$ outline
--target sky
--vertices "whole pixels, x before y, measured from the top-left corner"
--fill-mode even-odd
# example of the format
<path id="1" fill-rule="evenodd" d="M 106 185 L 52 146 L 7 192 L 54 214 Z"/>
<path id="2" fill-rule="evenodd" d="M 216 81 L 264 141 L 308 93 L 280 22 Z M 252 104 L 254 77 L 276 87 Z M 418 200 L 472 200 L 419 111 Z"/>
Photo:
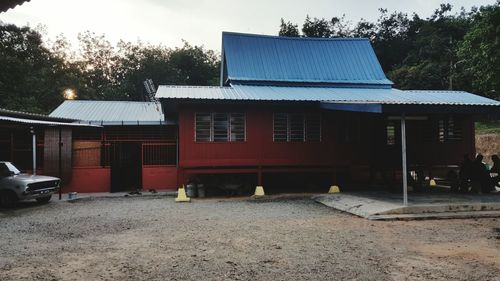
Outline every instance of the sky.
<path id="1" fill-rule="evenodd" d="M 208 49 L 220 51 L 221 39 L 221 31 L 227 31 L 277 35 L 281 18 L 302 25 L 306 15 L 321 18 L 341 17 L 344 13 L 346 18 L 354 23 L 363 18 L 374 22 L 379 16 L 378 8 L 386 8 L 390 11 L 401 11 L 409 14 L 416 13 L 423 17 L 429 16 L 444 0 L 284 0 L 139 0 L 33 0 L 8 11 L 0 14 L 0 21 L 34 27 L 44 24 L 47 37 L 53 40 L 58 34 L 64 34 L 76 49 L 78 33 L 89 30 L 98 34 L 105 34 L 107 39 L 114 43 L 121 39 L 133 42 L 140 41 L 172 47 L 183 46 L 182 39 L 193 45 L 202 45 Z M 496 0 L 448 0 L 457 12 L 463 5 L 467 10 L 474 6 L 493 4 Z"/>

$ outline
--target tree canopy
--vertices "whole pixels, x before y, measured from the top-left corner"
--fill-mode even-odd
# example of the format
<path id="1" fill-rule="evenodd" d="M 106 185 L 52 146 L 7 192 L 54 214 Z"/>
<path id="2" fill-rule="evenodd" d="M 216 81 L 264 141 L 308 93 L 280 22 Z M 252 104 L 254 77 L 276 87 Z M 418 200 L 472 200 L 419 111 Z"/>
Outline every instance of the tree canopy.
<path id="1" fill-rule="evenodd" d="M 78 99 L 108 100 L 135 100 L 140 101 L 145 99 L 145 89 L 143 84 L 146 79 L 151 79 L 157 84 L 202 85 L 217 85 L 219 76 L 219 59 L 216 53 L 199 46 L 193 46 L 185 42 L 183 46 L 178 48 L 171 48 L 140 43 L 120 42 L 114 46 L 102 35 L 86 32 L 79 34 L 79 50 L 74 52 L 65 37 L 59 37 L 52 43 L 43 42 L 41 32 L 30 28 L 0 23 L 0 94 L 0 107 L 16 110 L 44 113 L 48 113 L 62 102 L 64 90 L 71 89 L 76 92 Z"/>
<path id="2" fill-rule="evenodd" d="M 283 36 L 324 37 L 362 37 L 370 39 L 381 64 L 388 77 L 395 83 L 395 87 L 403 89 L 441 89 L 464 90 L 500 100 L 500 1 L 492 5 L 472 9 L 468 11 L 461 9 L 458 13 L 454 13 L 451 4 L 443 4 L 430 16 L 425 19 L 416 14 L 410 15 L 399 12 L 390 13 L 385 9 L 380 9 L 380 15 L 377 21 L 372 22 L 362 19 L 354 25 L 343 17 L 334 17 L 330 19 L 306 17 L 300 33 L 298 24 L 281 19 L 279 35 Z"/>
<path id="3" fill-rule="evenodd" d="M 48 113 L 63 101 L 63 92 L 67 89 L 72 89 L 79 99 L 110 100 L 145 100 L 144 80 L 151 79 L 157 84 L 202 85 L 218 85 L 220 61 L 218 53 L 185 42 L 182 47 L 172 48 L 138 42 L 134 43 L 121 41 L 114 46 L 104 36 L 88 32 L 81 33 L 77 50 L 73 49 L 68 40 L 61 36 L 52 42 L 43 40 L 43 32 L 29 27 L 21 27 L 0 22 L 0 107 L 9 109 L 44 113 Z M 442 4 L 428 18 L 380 9 L 380 17 L 373 22 L 362 19 L 356 23 L 348 22 L 344 16 L 326 19 L 306 16 L 302 26 L 281 18 L 279 36 L 306 37 L 365 37 L 370 39 L 382 66 L 388 77 L 395 83 L 395 87 L 403 89 L 443 89 L 464 90 L 500 100 L 500 1 L 492 5 L 454 12 L 450 4 Z"/>

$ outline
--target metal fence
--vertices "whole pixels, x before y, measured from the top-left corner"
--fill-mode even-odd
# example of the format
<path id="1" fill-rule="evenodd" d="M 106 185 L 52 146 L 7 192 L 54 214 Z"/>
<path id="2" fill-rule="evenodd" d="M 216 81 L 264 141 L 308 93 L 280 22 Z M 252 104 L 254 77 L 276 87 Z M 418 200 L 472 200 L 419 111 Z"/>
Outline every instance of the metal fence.
<path id="1" fill-rule="evenodd" d="M 172 166 L 176 165 L 177 161 L 177 152 L 175 143 L 143 143 L 142 148 L 143 162 L 143 166 Z"/>

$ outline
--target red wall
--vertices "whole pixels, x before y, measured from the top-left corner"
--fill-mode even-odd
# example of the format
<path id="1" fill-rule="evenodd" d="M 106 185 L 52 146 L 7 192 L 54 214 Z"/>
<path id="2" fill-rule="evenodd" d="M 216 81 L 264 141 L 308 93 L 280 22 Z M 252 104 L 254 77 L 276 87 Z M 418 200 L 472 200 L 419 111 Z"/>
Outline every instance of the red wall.
<path id="1" fill-rule="evenodd" d="M 72 179 L 69 184 L 63 187 L 63 192 L 77 192 L 81 193 L 104 192 L 110 192 L 111 181 L 110 176 L 110 168 L 72 168 Z M 177 189 L 177 167 L 161 166 L 155 167 L 153 166 L 145 166 L 142 171 L 143 189 Z"/>
<path id="2" fill-rule="evenodd" d="M 323 142 L 299 142 L 277 143 L 273 141 L 273 108 L 250 106 L 232 106 L 230 107 L 206 108 L 186 108 L 180 110 L 179 119 L 180 149 L 180 159 L 179 163 L 181 167 L 220 166 L 241 166 L 302 165 L 331 165 L 334 160 L 340 157 L 332 157 L 334 150 L 332 146 L 332 127 L 326 125 L 331 123 L 328 116 L 323 116 L 322 125 Z M 244 111 L 246 115 L 246 142 L 235 142 L 203 143 L 194 141 L 194 116 L 196 111 L 210 110 L 217 111 Z M 353 161 L 357 155 L 351 155 L 348 160 Z M 287 107 L 279 112 L 291 112 Z M 340 150 L 336 152 L 341 154 Z"/>
<path id="3" fill-rule="evenodd" d="M 351 113 L 343 113 L 328 111 L 322 111 L 322 142 L 278 143 L 273 142 L 273 112 L 291 112 L 295 110 L 299 112 L 309 111 L 316 112 L 320 109 L 312 107 L 274 107 L 267 105 L 235 105 L 227 106 L 187 105 L 179 109 L 179 129 L 180 143 L 179 166 L 185 168 L 227 166 L 339 166 L 362 165 L 376 165 L 382 162 L 396 167 L 400 166 L 401 160 L 400 143 L 390 147 L 385 144 L 385 116 L 373 114 Z M 474 145 L 473 122 L 468 118 L 464 124 L 463 141 L 452 143 L 424 142 L 422 135 L 427 128 L 422 127 L 423 121 L 407 121 L 408 160 L 415 164 L 459 164 L 464 153 L 474 154 Z M 210 111 L 233 112 L 246 112 L 246 142 L 203 143 L 194 141 L 194 120 L 195 112 L 207 112 Z M 341 116 L 360 118 L 359 142 L 355 144 L 342 144 L 336 141 L 336 135 Z"/>
<path id="4" fill-rule="evenodd" d="M 78 192 L 82 193 L 101 192 L 109 192 L 111 183 L 110 178 L 110 168 L 72 168 L 72 177 L 71 182 L 67 185 L 63 187 L 63 192 Z"/>
<path id="5" fill-rule="evenodd" d="M 142 175 L 143 189 L 147 190 L 150 189 L 177 189 L 177 168 L 175 167 L 161 166 L 157 167 L 151 166 L 147 166 L 142 168 Z"/>

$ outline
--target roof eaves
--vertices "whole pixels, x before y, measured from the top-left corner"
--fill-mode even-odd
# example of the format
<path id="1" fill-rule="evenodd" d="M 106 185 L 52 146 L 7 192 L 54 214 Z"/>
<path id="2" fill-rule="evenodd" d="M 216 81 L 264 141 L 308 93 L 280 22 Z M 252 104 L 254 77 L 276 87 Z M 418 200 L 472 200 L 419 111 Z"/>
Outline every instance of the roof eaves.
<path id="1" fill-rule="evenodd" d="M 285 84 L 292 86 L 294 83 L 298 83 L 298 86 L 308 86 L 307 84 L 312 84 L 309 86 L 325 85 L 332 85 L 332 86 L 345 84 L 354 86 L 359 85 L 386 85 L 390 86 L 394 84 L 391 80 L 387 79 L 388 78 L 377 80 L 315 80 L 297 79 L 283 80 L 279 79 L 275 79 L 257 80 L 253 78 L 243 77 L 229 77 L 228 79 L 230 84 L 251 84 L 257 86 L 260 84 L 263 84 L 260 86 L 268 86 L 270 83 Z"/>
<path id="2" fill-rule="evenodd" d="M 18 111 L 1 108 L 0 109 L 0 115 L 8 116 L 10 117 L 31 118 L 35 118 L 39 120 L 49 121 L 68 122 L 72 122 L 77 121 L 77 119 L 65 118 L 61 117 L 57 117 L 46 115 L 34 113 Z"/>

